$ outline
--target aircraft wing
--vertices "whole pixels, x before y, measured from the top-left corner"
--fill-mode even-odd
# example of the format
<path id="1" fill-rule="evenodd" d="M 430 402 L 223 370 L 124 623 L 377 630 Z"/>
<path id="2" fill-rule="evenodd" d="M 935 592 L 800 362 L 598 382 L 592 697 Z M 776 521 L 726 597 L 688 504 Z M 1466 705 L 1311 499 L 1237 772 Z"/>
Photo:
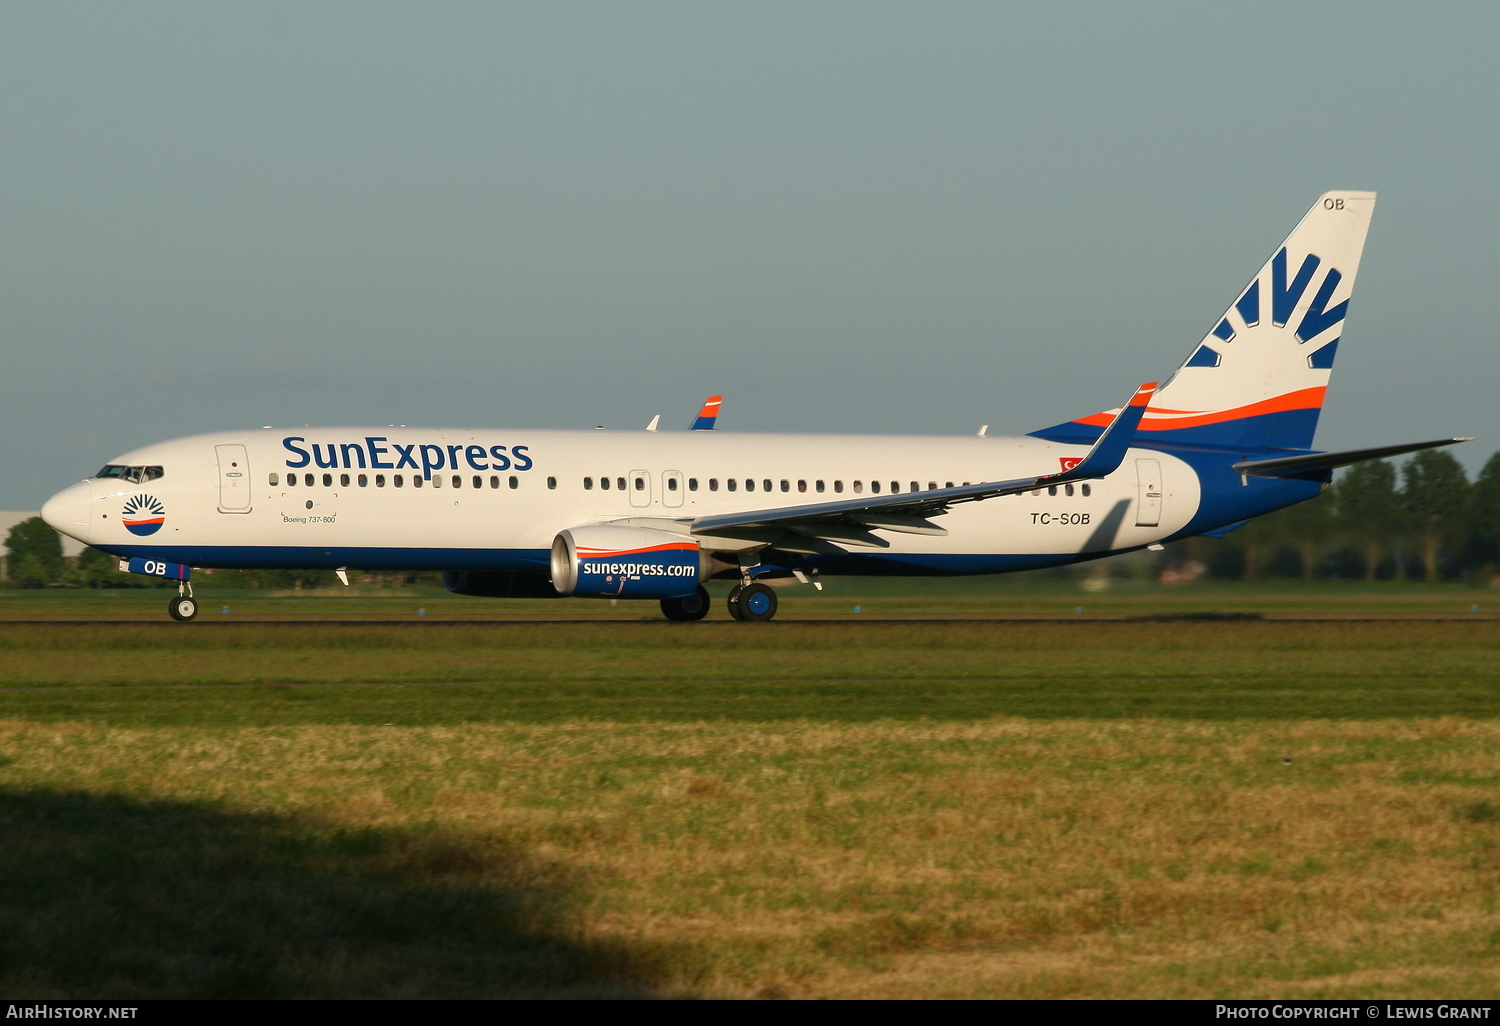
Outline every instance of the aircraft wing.
<path id="1" fill-rule="evenodd" d="M 926 518 L 945 514 L 952 505 L 1014 494 L 1071 481 L 1107 476 L 1120 466 L 1156 385 L 1152 382 L 1140 387 L 1082 460 L 1063 472 L 917 492 L 864 496 L 827 502 L 699 517 L 689 523 L 689 530 L 709 543 L 715 536 L 749 545 L 768 544 L 791 551 L 838 552 L 832 543 L 884 548 L 890 543 L 870 532 L 874 530 L 941 536 L 948 532 Z"/>

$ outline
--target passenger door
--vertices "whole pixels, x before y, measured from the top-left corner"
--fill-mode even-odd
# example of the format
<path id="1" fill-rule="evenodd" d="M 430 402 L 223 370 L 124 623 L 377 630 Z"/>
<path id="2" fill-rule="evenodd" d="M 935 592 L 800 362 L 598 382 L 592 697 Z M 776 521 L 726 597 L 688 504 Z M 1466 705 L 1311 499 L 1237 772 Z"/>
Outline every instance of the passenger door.
<path id="1" fill-rule="evenodd" d="M 1138 459 L 1135 461 L 1138 475 L 1138 495 L 1136 527 L 1154 527 L 1160 524 L 1163 493 L 1160 464 L 1156 459 Z"/>
<path id="2" fill-rule="evenodd" d="M 683 476 L 680 471 L 665 471 L 662 475 L 662 502 L 665 507 L 679 507 L 683 505 L 684 499 L 684 487 Z"/>
<path id="3" fill-rule="evenodd" d="M 239 444 L 223 444 L 215 446 L 218 464 L 219 488 L 219 511 L 223 513 L 247 513 L 251 511 L 252 503 L 250 471 L 246 447 Z"/>

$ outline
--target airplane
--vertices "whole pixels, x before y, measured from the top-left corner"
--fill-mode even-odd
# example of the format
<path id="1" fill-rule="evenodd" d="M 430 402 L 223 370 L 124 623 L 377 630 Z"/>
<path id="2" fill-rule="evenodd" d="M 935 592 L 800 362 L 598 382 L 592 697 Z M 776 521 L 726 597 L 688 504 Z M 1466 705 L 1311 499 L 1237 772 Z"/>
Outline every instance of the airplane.
<path id="1" fill-rule="evenodd" d="M 190 576 L 193 568 L 314 568 L 334 570 L 346 584 L 348 570 L 439 571 L 449 591 L 470 597 L 655 599 L 668 620 L 699 621 L 710 611 L 707 580 L 729 579 L 728 612 L 737 621 L 768 622 L 778 612 L 776 586 L 816 582 L 819 575 L 975 575 L 1073 564 L 1198 535 L 1221 536 L 1253 518 L 1311 498 L 1329 486 L 1334 468 L 1467 440 L 1454 438 L 1332 453 L 1311 448 L 1375 202 L 1374 192 L 1325 192 L 1165 383 L 1141 385 L 1124 405 L 1014 437 L 858 435 L 754 434 L 709 430 L 639 431 L 362 427 L 241 430 L 181 438 L 132 450 L 47 501 L 41 515 L 59 532 L 119 557 L 122 569 L 179 582 L 168 613 L 181 622 L 196 616 Z M 712 397 L 693 428 L 717 413 Z"/>

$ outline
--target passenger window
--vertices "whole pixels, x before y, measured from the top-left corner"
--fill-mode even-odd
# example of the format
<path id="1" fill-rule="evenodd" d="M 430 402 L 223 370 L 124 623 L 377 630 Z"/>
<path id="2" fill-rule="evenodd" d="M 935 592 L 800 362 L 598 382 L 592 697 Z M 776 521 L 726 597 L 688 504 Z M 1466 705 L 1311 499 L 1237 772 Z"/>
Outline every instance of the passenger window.
<path id="1" fill-rule="evenodd" d="M 899 482 L 892 481 L 890 490 L 893 495 L 899 493 Z"/>
<path id="2" fill-rule="evenodd" d="M 305 474 L 303 479 L 304 485 L 311 487 L 315 485 L 315 476 L 310 473 Z"/>
<path id="3" fill-rule="evenodd" d="M 872 494 L 879 494 L 881 489 L 880 481 L 872 481 L 870 486 L 871 488 Z M 856 482 L 856 491 L 859 491 L 859 482 Z"/>
<path id="4" fill-rule="evenodd" d="M 769 479 L 764 479 L 762 483 L 764 491 L 768 492 L 772 491 L 772 481 Z"/>
<path id="5" fill-rule="evenodd" d="M 929 481 L 927 485 L 928 490 L 937 490 L 937 483 L 934 481 Z"/>
<path id="6" fill-rule="evenodd" d="M 840 480 L 834 480 L 834 489 L 835 493 L 842 493 L 844 489 L 843 482 Z"/>
<path id="7" fill-rule="evenodd" d="M 755 483 L 754 479 L 746 479 L 744 484 L 746 492 L 753 492 L 755 489 Z"/>
<path id="8" fill-rule="evenodd" d="M 508 479 L 509 488 L 513 490 L 518 488 L 518 478 L 515 476 L 510 476 Z"/>
<path id="9" fill-rule="evenodd" d="M 954 483 L 951 481 L 945 483 L 945 488 L 950 488 L 954 487 Z"/>
<path id="10" fill-rule="evenodd" d="M 479 489 L 483 487 L 483 478 L 479 475 L 474 475 L 472 479 L 472 488 Z"/>
<path id="11" fill-rule="evenodd" d="M 801 480 L 799 479 L 797 483 L 797 489 L 799 493 L 805 493 L 807 490 L 807 484 L 806 480 Z"/>
<path id="12" fill-rule="evenodd" d="M 323 485 L 326 487 L 332 487 L 332 475 L 327 473 L 323 475 Z"/>
<path id="13" fill-rule="evenodd" d="M 279 476 L 276 472 L 269 475 L 269 484 L 276 487 L 279 483 Z"/>
<path id="14" fill-rule="evenodd" d="M 789 481 L 784 479 L 780 481 L 780 490 L 783 492 L 788 492 L 790 489 Z"/>
<path id="15" fill-rule="evenodd" d="M 386 481 L 385 475 L 381 474 L 375 475 L 375 481 L 376 487 L 381 488 L 385 487 Z"/>
<path id="16" fill-rule="evenodd" d="M 825 489 L 825 485 L 823 480 L 817 480 L 815 483 L 815 491 L 819 493 L 823 493 Z"/>
<path id="17" fill-rule="evenodd" d="M 640 477 L 635 477 L 633 483 L 634 489 L 637 491 L 643 491 L 645 487 L 644 479 Z"/>
<path id="18" fill-rule="evenodd" d="M 617 477 L 616 481 L 617 489 L 620 490 L 626 490 L 626 479 L 623 477 Z"/>
<path id="19" fill-rule="evenodd" d="M 460 488 L 462 483 L 462 477 L 456 474 L 452 476 L 452 486 L 455 488 Z"/>
<path id="20" fill-rule="evenodd" d="M 412 486 L 415 488 L 422 488 L 425 479 L 420 475 L 412 475 Z"/>
<path id="21" fill-rule="evenodd" d="M 362 488 L 367 487 L 369 482 L 368 476 L 364 474 L 359 474 L 357 480 L 358 486 Z"/>
<path id="22" fill-rule="evenodd" d="M 1031 496 L 1041 496 L 1041 488 L 1031 490 Z"/>
<path id="23" fill-rule="evenodd" d="M 861 494 L 863 491 L 863 483 L 857 480 L 853 482 L 853 491 L 857 494 Z"/>
<path id="24" fill-rule="evenodd" d="M 549 490 L 555 490 L 557 486 L 557 478 L 549 476 L 547 479 L 547 486 Z"/>
<path id="25" fill-rule="evenodd" d="M 1089 483 L 1085 483 L 1081 485 L 1081 491 L 1083 496 L 1088 498 L 1091 494 L 1091 487 Z"/>
<path id="26" fill-rule="evenodd" d="M 404 476 L 399 474 L 393 476 L 393 483 L 394 487 L 399 488 L 403 486 L 404 482 Z"/>
<path id="27" fill-rule="evenodd" d="M 688 478 L 688 491 L 697 491 L 699 487 L 698 479 L 694 478 Z"/>
<path id="28" fill-rule="evenodd" d="M 915 492 L 920 490 L 919 482 L 914 481 L 909 484 L 911 484 L 910 491 Z"/>
<path id="29" fill-rule="evenodd" d="M 601 477 L 600 482 L 600 488 L 603 490 L 609 490 L 611 485 L 610 479 L 606 477 Z"/>
<path id="30" fill-rule="evenodd" d="M 350 475 L 346 474 L 342 474 L 340 477 L 340 483 L 341 487 L 348 487 L 350 484 Z"/>
<path id="31" fill-rule="evenodd" d="M 726 483 L 728 491 L 733 492 L 737 490 L 737 479 L 727 479 Z"/>
<path id="32" fill-rule="evenodd" d="M 435 488 L 441 488 L 443 483 L 441 474 L 437 475 L 433 475 L 430 480 L 431 486 Z"/>
<path id="33" fill-rule="evenodd" d="M 585 490 L 593 490 L 593 480 L 590 476 L 583 478 L 583 486 Z M 498 479 L 492 478 L 492 482 Z"/>
<path id="34" fill-rule="evenodd" d="M 667 481 L 667 488 L 671 491 L 678 491 L 678 480 L 673 477 L 669 477 Z"/>
<path id="35" fill-rule="evenodd" d="M 1057 494 L 1057 488 L 1054 484 L 1054 486 L 1049 486 L 1047 490 L 1049 496 L 1055 497 Z"/>
<path id="36" fill-rule="evenodd" d="M 1074 486 L 1070 483 L 1064 485 L 1065 495 L 1070 497 L 1074 495 Z"/>
<path id="37" fill-rule="evenodd" d="M 715 492 L 719 489 L 719 483 L 717 479 L 709 479 L 709 490 Z"/>

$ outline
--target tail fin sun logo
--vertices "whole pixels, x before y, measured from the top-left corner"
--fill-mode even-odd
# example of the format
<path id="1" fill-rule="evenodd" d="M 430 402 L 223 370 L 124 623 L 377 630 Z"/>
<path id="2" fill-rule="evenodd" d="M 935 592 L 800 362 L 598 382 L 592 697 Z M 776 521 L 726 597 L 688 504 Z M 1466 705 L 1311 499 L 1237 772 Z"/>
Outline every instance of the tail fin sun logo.
<path id="1" fill-rule="evenodd" d="M 122 523 L 133 535 L 146 536 L 156 533 L 163 525 L 165 518 L 165 509 L 163 504 L 153 496 L 142 494 L 131 496 L 126 503 L 122 512 Z"/>
<path id="2" fill-rule="evenodd" d="M 1337 304 L 1329 305 L 1344 276 L 1337 268 L 1329 267 L 1310 303 L 1296 316 L 1303 299 L 1323 261 L 1316 254 L 1307 254 L 1293 276 L 1288 280 L 1288 256 L 1286 247 L 1282 247 L 1272 259 L 1269 287 L 1270 327 L 1279 332 L 1288 331 L 1288 321 L 1296 320 L 1295 329 L 1290 333 L 1298 347 L 1321 338 L 1325 341 L 1307 357 L 1308 367 L 1315 369 L 1330 369 L 1338 338 L 1327 341 L 1325 333 L 1343 322 L 1349 309 L 1347 297 Z M 1257 277 L 1186 363 L 1188 367 L 1219 367 L 1232 350 L 1223 347 L 1235 342 L 1245 332 L 1252 333 L 1262 325 L 1261 281 Z M 1237 314 L 1244 327 L 1237 327 L 1230 318 L 1229 313 Z"/>

